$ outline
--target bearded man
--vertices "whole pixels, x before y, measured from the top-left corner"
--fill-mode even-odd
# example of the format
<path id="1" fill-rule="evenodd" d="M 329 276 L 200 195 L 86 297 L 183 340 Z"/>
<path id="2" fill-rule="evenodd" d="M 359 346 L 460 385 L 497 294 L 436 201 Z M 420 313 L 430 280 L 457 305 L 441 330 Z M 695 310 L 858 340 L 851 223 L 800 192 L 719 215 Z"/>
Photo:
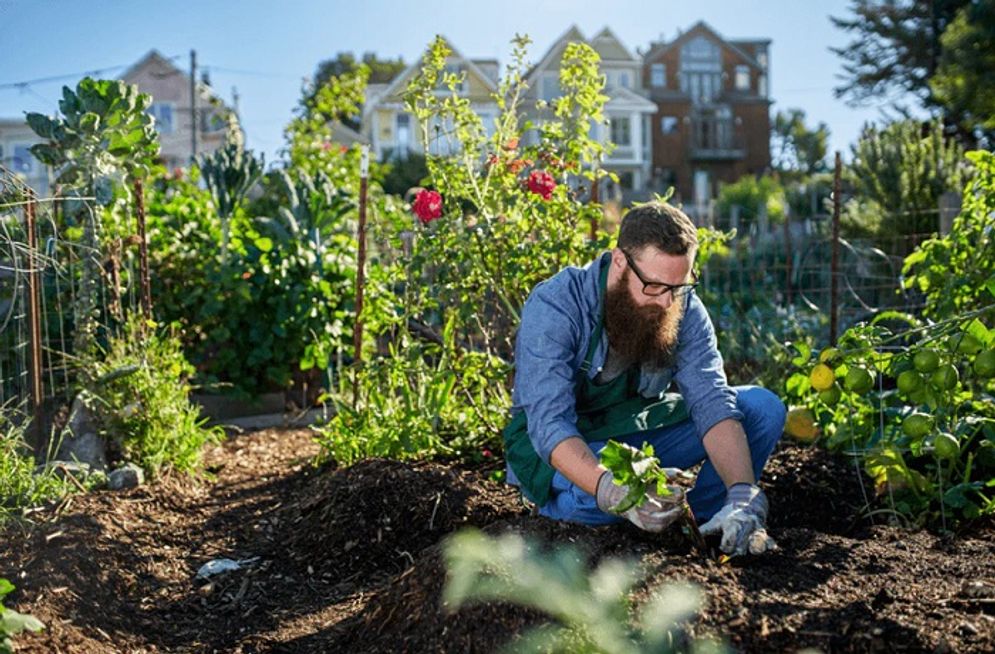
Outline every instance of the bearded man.
<path id="1" fill-rule="evenodd" d="M 766 534 L 767 500 L 756 481 L 783 431 L 786 409 L 776 394 L 756 386 L 729 387 L 710 317 L 694 291 L 697 279 L 693 269 L 698 245 L 696 227 L 681 210 L 659 201 L 630 210 L 622 220 L 617 246 L 583 268 L 569 267 L 536 286 L 526 302 L 516 340 L 512 418 L 504 432 L 509 481 L 546 517 L 594 525 L 628 520 L 645 531 L 660 532 L 680 517 L 685 497 L 703 534 L 721 534 L 720 548 L 729 554 L 758 553 L 775 546 Z M 629 493 L 599 461 L 599 454 L 609 439 L 637 448 L 650 442 L 662 467 L 684 469 L 703 463 L 693 488 L 686 493 L 676 485 L 663 497 L 651 490 L 641 505 L 618 514 L 612 511 Z M 674 382 L 678 393 L 666 392 Z"/>

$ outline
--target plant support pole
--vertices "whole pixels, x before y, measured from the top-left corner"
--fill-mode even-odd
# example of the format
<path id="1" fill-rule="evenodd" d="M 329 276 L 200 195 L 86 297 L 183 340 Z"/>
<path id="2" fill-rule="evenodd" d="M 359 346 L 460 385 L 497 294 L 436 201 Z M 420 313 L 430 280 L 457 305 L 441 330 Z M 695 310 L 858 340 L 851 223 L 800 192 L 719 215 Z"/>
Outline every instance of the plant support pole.
<path id="1" fill-rule="evenodd" d="M 27 309 L 30 335 L 31 369 L 30 381 L 31 387 L 31 400 L 34 420 L 33 429 L 36 439 L 36 443 L 40 444 L 43 433 L 42 347 L 41 340 L 40 309 L 40 276 L 36 226 L 36 200 L 32 192 L 25 210 L 25 217 L 28 246 Z"/>
<path id="2" fill-rule="evenodd" d="M 133 186 L 136 208 L 137 231 L 139 242 L 139 251 L 141 298 L 143 313 L 146 320 L 152 320 L 152 309 L 148 260 L 148 250 L 146 234 L 146 227 L 142 181 L 135 178 Z"/>
<path id="3" fill-rule="evenodd" d="M 369 145 L 363 145 L 361 149 L 359 198 L 359 209 L 357 237 L 358 245 L 355 302 L 354 345 L 354 365 L 353 408 L 358 405 L 358 374 L 362 359 L 362 324 L 363 294 L 365 278 L 366 238 L 366 219 L 368 180 L 369 156 Z"/>
<path id="4" fill-rule="evenodd" d="M 830 313 L 830 345 L 836 345 L 838 329 L 838 286 L 839 266 L 840 210 L 842 201 L 841 194 L 841 157 L 840 152 L 836 150 L 835 157 L 834 184 L 833 189 L 833 204 L 831 256 Z"/>

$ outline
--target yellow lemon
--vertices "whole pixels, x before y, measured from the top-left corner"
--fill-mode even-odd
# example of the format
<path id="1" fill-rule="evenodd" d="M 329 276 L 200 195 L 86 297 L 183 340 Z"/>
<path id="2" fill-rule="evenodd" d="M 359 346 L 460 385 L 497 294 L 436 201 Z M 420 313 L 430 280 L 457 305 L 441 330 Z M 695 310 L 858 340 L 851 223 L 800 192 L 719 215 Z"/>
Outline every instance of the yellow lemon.
<path id="1" fill-rule="evenodd" d="M 831 367 L 823 363 L 820 363 L 814 366 L 810 374 L 810 381 L 813 388 L 817 391 L 825 391 L 832 387 L 835 381 L 835 373 Z"/>
<path id="2" fill-rule="evenodd" d="M 789 410 L 786 417 L 785 426 L 785 432 L 790 436 L 802 442 L 810 443 L 818 438 L 821 432 L 814 415 L 810 409 L 799 407 L 794 407 Z"/>

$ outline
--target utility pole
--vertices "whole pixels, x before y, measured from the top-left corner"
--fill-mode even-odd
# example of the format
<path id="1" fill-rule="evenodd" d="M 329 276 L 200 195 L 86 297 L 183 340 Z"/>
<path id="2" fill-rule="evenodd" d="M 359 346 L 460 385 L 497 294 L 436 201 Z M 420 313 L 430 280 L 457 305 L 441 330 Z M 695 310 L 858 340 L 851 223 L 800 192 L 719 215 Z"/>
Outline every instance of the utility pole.
<path id="1" fill-rule="evenodd" d="M 233 86 L 232 88 L 233 108 L 235 115 L 240 117 L 239 110 L 239 94 L 236 86 Z"/>
<path id="2" fill-rule="evenodd" d="M 191 162 L 195 160 L 197 155 L 197 134 L 198 128 L 196 102 L 197 100 L 196 75 L 197 71 L 196 54 L 196 50 L 190 50 L 190 87 L 191 99 L 190 103 L 191 119 Z"/>

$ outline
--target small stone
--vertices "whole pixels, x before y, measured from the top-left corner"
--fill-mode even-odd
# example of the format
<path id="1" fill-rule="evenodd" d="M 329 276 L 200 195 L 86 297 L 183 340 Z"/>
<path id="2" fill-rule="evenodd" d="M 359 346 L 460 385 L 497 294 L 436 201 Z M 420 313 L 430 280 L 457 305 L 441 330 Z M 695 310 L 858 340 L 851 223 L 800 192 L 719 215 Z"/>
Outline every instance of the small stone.
<path id="1" fill-rule="evenodd" d="M 142 468 L 133 463 L 129 463 L 111 472 L 108 477 L 108 487 L 112 490 L 121 490 L 136 487 L 144 483 L 144 473 Z"/>
<path id="2" fill-rule="evenodd" d="M 961 633 L 968 635 L 974 636 L 978 635 L 979 631 L 977 627 L 973 623 L 965 621 L 961 623 L 958 627 Z"/>

